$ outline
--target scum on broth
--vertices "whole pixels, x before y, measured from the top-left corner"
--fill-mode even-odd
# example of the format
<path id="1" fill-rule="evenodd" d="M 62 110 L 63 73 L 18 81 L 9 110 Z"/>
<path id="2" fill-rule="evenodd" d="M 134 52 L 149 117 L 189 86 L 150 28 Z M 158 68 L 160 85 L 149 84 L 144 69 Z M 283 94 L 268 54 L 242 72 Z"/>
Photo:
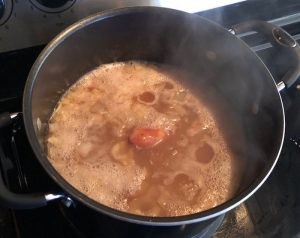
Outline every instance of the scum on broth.
<path id="1" fill-rule="evenodd" d="M 199 98 L 192 94 L 190 90 L 181 83 L 182 79 L 188 75 L 169 66 L 133 61 L 102 65 L 85 75 L 63 95 L 49 121 L 49 130 L 47 140 L 48 158 L 57 171 L 73 186 L 82 193 L 100 203 L 125 212 L 149 216 L 177 216 L 191 214 L 212 208 L 232 198 L 238 186 L 238 179 L 234 179 L 237 169 L 236 159 L 232 155 L 212 114 Z"/>

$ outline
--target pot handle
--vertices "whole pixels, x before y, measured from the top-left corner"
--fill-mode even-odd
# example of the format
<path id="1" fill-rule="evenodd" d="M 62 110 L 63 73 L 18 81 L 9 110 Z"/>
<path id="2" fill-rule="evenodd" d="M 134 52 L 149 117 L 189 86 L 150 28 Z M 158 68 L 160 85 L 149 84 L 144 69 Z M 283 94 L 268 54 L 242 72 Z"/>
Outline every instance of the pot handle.
<path id="1" fill-rule="evenodd" d="M 45 206 L 50 201 L 58 199 L 65 199 L 66 205 L 70 204 L 70 199 L 63 194 L 50 194 L 52 193 L 46 194 L 17 194 L 10 191 L 5 184 L 3 174 L 0 166 L 0 206 L 13 209 L 29 209 L 41 207 Z M 0 113 L 0 129 L 8 126 L 12 124 L 13 118 L 17 117 L 19 113 L 15 113 L 11 114 L 7 113 Z M 0 146 L 0 156 L 3 156 L 4 154 Z"/>
<path id="2" fill-rule="evenodd" d="M 291 56 L 295 62 L 294 68 L 287 72 L 283 77 L 281 82 L 277 86 L 279 91 L 285 88 L 290 88 L 297 80 L 300 76 L 300 48 L 298 44 L 291 35 L 281 28 L 271 23 L 264 21 L 256 20 L 254 21 L 247 21 L 233 26 L 228 30 L 235 35 L 242 34 L 247 32 L 254 31 L 262 35 L 277 49 L 285 52 Z"/>

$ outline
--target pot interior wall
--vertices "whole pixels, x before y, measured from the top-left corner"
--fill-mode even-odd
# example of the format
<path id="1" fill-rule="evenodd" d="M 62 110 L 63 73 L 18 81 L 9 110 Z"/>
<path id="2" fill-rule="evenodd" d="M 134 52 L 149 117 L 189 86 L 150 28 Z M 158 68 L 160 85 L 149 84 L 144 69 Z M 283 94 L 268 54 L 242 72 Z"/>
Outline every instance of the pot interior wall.
<path id="1" fill-rule="evenodd" d="M 78 24 L 75 33 L 66 32 L 46 49 L 46 55 L 37 72 L 32 86 L 32 122 L 41 147 L 43 148 L 43 142 L 48 120 L 58 100 L 65 91 L 84 74 L 101 64 L 118 61 L 135 60 L 143 60 L 170 64 L 192 72 L 195 77 L 186 84 L 192 85 L 193 91 L 205 100 L 211 107 L 232 149 L 245 166 L 240 192 L 260 176 L 264 176 L 270 168 L 278 152 L 282 138 L 283 126 L 283 117 L 281 103 L 274 82 L 265 67 L 245 45 L 223 29 L 210 22 L 197 16 L 166 9 L 143 9 L 133 11 L 128 10 L 119 15 L 106 15 L 94 18 L 86 23 Z M 40 119 L 42 128 L 37 129 L 37 123 Z M 27 108 L 23 110 L 31 110 Z"/>

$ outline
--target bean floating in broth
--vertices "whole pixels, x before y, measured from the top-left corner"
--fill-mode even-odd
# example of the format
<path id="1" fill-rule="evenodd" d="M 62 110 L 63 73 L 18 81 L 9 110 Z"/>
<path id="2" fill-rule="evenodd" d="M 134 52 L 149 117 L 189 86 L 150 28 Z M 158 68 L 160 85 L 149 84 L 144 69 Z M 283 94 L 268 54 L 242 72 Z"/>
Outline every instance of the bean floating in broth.
<path id="1" fill-rule="evenodd" d="M 164 129 L 141 128 L 135 128 L 129 137 L 130 142 L 140 149 L 144 149 L 151 148 L 155 146 L 161 142 L 166 138 L 167 134 Z"/>

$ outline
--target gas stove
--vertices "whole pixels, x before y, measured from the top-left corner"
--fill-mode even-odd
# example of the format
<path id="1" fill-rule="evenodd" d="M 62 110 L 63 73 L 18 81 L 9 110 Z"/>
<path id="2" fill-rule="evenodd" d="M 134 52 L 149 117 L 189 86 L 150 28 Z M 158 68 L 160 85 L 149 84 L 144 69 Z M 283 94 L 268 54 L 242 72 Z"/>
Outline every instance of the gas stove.
<path id="1" fill-rule="evenodd" d="M 261 188 L 249 199 L 238 207 L 222 216 L 208 221 L 192 225 L 160 228 L 154 227 L 146 227 L 120 222 L 105 216 L 96 223 L 88 224 L 82 220 L 80 216 L 92 216 L 96 214 L 75 203 L 69 207 L 63 202 L 54 202 L 45 207 L 36 209 L 23 211 L 0 208 L 0 238 L 51 237 L 66 238 L 73 237 L 207 237 L 300 237 L 300 229 L 298 225 L 300 219 L 300 189 L 298 185 L 300 178 L 300 83 L 288 91 L 282 93 L 286 114 L 286 137 L 279 161 L 271 175 Z M 21 112 L 22 95 L 26 79 L 30 69 L 38 55 L 47 43 L 60 31 L 75 21 L 100 10 L 116 7 L 128 6 L 125 1 L 97 1 L 63 0 L 53 1 L 31 0 L 26 1 L 0 0 L 0 112 Z M 0 131 L 0 166 L 7 184 L 12 191 L 18 193 L 24 193 L 60 191 L 59 187 L 52 181 L 39 164 L 30 147 L 25 134 L 22 116 L 18 115 L 14 120 L 12 125 Z M 259 1 L 226 1 L 210 7 L 220 7 L 207 10 L 210 6 L 186 2 L 183 6 L 174 2 L 173 8 L 185 10 L 208 18 L 222 25 L 227 28 L 242 21 L 256 19 L 269 21 L 282 27 L 290 33 L 296 40 L 300 40 L 300 3 L 296 1 L 263 0 Z M 293 62 L 283 58 L 260 35 L 250 32 L 239 36 L 243 40 L 260 56 L 278 82 Z M 130 5 L 157 5 L 171 7 L 167 1 L 130 1 Z"/>

